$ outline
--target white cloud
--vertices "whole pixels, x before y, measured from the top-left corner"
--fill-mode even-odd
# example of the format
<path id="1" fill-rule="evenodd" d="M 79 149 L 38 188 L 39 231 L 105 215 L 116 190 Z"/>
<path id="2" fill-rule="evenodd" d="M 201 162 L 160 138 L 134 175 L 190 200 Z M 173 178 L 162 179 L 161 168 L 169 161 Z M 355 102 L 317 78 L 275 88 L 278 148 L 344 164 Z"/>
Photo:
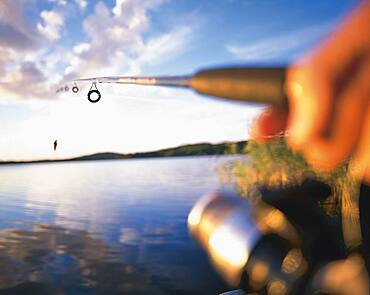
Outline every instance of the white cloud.
<path id="1" fill-rule="evenodd" d="M 133 29 L 139 31 L 146 28 L 148 24 L 148 10 L 152 9 L 164 3 L 164 0 L 142 0 L 139 2 L 135 0 L 116 0 L 116 4 L 112 11 L 117 20 L 120 20 L 120 23 L 128 28 Z"/>
<path id="2" fill-rule="evenodd" d="M 163 62 L 164 60 L 172 58 L 174 54 L 178 54 L 184 50 L 186 42 L 188 42 L 191 31 L 191 28 L 185 26 L 167 33 L 151 39 L 140 48 L 138 55 L 137 61 L 141 64 L 155 64 L 159 62 Z"/>
<path id="3" fill-rule="evenodd" d="M 28 96 L 41 95 L 40 89 L 44 89 L 48 86 L 45 83 L 46 79 L 44 74 L 40 68 L 38 63 L 39 55 L 37 52 L 41 52 L 42 39 L 25 20 L 24 13 L 24 1 L 5 0 L 0 2 L 0 89 L 2 96 L 19 97 L 23 98 Z"/>
<path id="4" fill-rule="evenodd" d="M 7 74 L 4 78 L 5 82 L 2 86 L 1 90 L 7 93 L 11 93 L 13 97 L 15 96 L 18 98 L 40 97 L 41 98 L 48 94 L 50 90 L 50 85 L 46 82 L 47 80 L 44 74 L 37 64 L 33 62 L 21 62 L 14 70 Z"/>
<path id="5" fill-rule="evenodd" d="M 103 2 L 98 2 L 93 13 L 84 20 L 83 27 L 89 42 L 75 45 L 73 52 L 69 56 L 70 63 L 65 72 L 67 80 L 78 76 L 108 75 L 125 74 L 137 74 L 140 72 L 142 65 L 150 65 L 167 60 L 183 50 L 185 44 L 189 39 L 191 28 L 186 26 L 173 29 L 173 30 L 145 40 L 144 35 L 149 29 L 150 22 L 149 15 L 149 11 L 156 8 L 164 2 L 163 0 L 142 1 L 126 0 L 117 0 L 115 5 L 111 10 Z"/>
<path id="6" fill-rule="evenodd" d="M 0 3 L 0 48 L 10 48 L 16 50 L 21 50 L 21 51 L 34 49 L 37 47 L 38 39 L 32 32 L 27 24 L 24 19 L 24 6 L 22 1 L 6 0 L 2 0 Z"/>
<path id="7" fill-rule="evenodd" d="M 86 0 L 75 0 L 75 1 L 79 7 L 81 9 L 85 9 L 87 7 L 88 3 Z"/>
<path id="8" fill-rule="evenodd" d="M 45 10 L 41 12 L 40 16 L 43 22 L 44 23 L 39 23 L 37 24 L 37 28 L 38 32 L 44 36 L 49 40 L 51 41 L 55 41 L 59 39 L 60 38 L 61 30 L 64 24 L 64 18 L 61 14 L 57 12 L 52 10 L 50 11 L 45 11 Z"/>
<path id="9" fill-rule="evenodd" d="M 67 4 L 67 0 L 49 0 L 49 2 L 54 2 L 61 6 L 66 6 Z"/>
<path id="10" fill-rule="evenodd" d="M 66 19 L 66 12 L 78 5 L 82 8 L 85 1 L 76 0 L 67 3 L 63 0 L 48 0 L 56 4 L 49 10 L 40 11 L 40 19 L 33 27 L 26 24 L 23 9 L 22 1 L 3 0 L 0 4 L 0 83 L 0 91 L 10 97 L 31 98 L 53 98 L 59 83 L 81 76 L 131 74 L 139 74 L 143 66 L 156 64 L 160 62 L 167 61 L 183 51 L 189 39 L 192 28 L 188 26 L 178 26 L 167 32 L 147 37 L 150 30 L 150 12 L 163 4 L 167 0 L 116 0 L 115 5 L 111 8 L 101 1 L 96 4 L 92 13 L 82 20 L 84 36 L 74 44 L 64 47 L 60 41 Z M 33 47 L 30 52 L 24 53 L 25 49 Z M 32 78 L 31 72 L 36 75 Z"/>
<path id="11" fill-rule="evenodd" d="M 88 43 L 80 43 L 76 45 L 73 48 L 73 52 L 79 55 L 80 55 L 89 50 L 90 48 L 90 44 Z"/>
<path id="12" fill-rule="evenodd" d="M 319 26 L 307 27 L 296 30 L 277 36 L 269 36 L 262 39 L 252 41 L 246 44 L 230 44 L 226 46 L 227 51 L 232 54 L 235 58 L 247 61 L 262 61 L 275 59 L 287 54 L 294 58 L 303 53 L 302 51 L 308 49 L 327 33 L 330 27 L 327 23 Z"/>

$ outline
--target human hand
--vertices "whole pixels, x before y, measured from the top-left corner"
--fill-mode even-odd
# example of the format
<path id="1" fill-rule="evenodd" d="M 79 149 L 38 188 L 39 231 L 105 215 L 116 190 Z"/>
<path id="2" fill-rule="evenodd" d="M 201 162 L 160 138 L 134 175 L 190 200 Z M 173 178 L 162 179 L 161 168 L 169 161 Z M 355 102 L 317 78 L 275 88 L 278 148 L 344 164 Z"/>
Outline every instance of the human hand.
<path id="1" fill-rule="evenodd" d="M 253 131 L 255 139 L 261 142 L 282 131 L 286 132 L 287 141 L 291 148 L 302 153 L 310 164 L 318 171 L 329 171 L 345 160 L 352 156 L 355 164 L 357 177 L 370 184 L 370 1 L 365 1 L 356 8 L 330 37 L 320 46 L 310 54 L 288 69 L 286 83 L 286 89 L 289 100 L 289 115 L 286 111 L 273 107 L 268 108 L 257 120 Z"/>

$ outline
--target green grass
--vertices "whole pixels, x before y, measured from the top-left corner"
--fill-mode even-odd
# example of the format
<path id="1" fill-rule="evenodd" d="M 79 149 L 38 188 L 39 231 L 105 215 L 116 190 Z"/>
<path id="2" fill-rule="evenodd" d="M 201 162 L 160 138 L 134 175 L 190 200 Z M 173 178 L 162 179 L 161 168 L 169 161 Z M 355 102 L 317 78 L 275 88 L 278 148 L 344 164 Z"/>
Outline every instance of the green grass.
<path id="1" fill-rule="evenodd" d="M 325 210 L 328 214 L 339 214 L 341 213 L 350 218 L 356 220 L 358 213 L 354 202 L 354 198 L 357 194 L 358 184 L 348 171 L 348 162 L 342 165 L 329 173 L 318 173 L 307 163 L 302 155 L 289 149 L 283 137 L 279 138 L 266 144 L 259 144 L 249 140 L 243 152 L 248 156 L 243 159 L 234 160 L 224 165 L 219 169 L 222 181 L 234 184 L 243 196 L 254 199 L 259 197 L 259 193 L 256 187 L 262 185 L 272 188 L 282 186 L 301 183 L 303 179 L 309 176 L 313 176 L 322 181 L 330 185 L 332 189 L 332 194 L 322 205 Z"/>

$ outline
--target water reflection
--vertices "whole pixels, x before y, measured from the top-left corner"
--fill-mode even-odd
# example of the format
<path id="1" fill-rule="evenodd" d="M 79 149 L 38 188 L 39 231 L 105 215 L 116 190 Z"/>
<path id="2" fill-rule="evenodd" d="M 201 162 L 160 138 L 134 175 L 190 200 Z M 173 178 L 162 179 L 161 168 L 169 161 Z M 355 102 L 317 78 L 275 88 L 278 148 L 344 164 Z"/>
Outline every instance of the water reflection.
<path id="1" fill-rule="evenodd" d="M 1 294 L 31 294 L 33 289 L 36 294 L 92 294 L 216 294 L 228 289 L 212 269 L 205 255 L 189 238 L 186 227 L 186 216 L 194 201 L 201 195 L 218 187 L 218 177 L 214 171 L 215 167 L 226 160 L 222 158 L 199 157 L 195 158 L 78 163 L 12 166 L 0 167 L 0 282 Z"/>
<path id="2" fill-rule="evenodd" d="M 0 230 L 0 262 L 1 266 L 0 283 L 3 288 L 10 288 L 23 283 L 22 288 L 36 288 L 33 284 L 25 285 L 24 282 L 48 282 L 37 286 L 57 293 L 64 294 L 74 292 L 83 293 L 93 288 L 98 292 L 109 294 L 121 292 L 127 294 L 131 293 L 140 294 L 165 294 L 169 291 L 176 291 L 172 285 L 167 285 L 165 281 L 156 276 L 156 268 L 160 267 L 162 272 L 170 272 L 174 269 L 168 266 L 142 265 L 137 262 L 140 258 L 140 246 L 124 244 L 124 246 L 110 245 L 101 240 L 97 239 L 87 232 L 78 230 L 69 230 L 64 228 L 45 225 L 34 225 L 31 231 L 17 230 Z M 180 279 L 184 274 L 184 269 L 177 265 L 176 275 Z"/>

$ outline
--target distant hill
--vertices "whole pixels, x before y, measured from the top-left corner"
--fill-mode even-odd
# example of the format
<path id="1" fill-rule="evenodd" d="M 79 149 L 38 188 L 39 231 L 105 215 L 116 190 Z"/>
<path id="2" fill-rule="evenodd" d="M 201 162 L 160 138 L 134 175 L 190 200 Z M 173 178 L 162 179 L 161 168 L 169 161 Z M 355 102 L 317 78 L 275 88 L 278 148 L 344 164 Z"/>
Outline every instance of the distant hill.
<path id="1" fill-rule="evenodd" d="M 195 156 L 206 155 L 238 154 L 242 153 L 248 141 L 240 141 L 238 142 L 226 142 L 217 144 L 203 143 L 184 145 L 177 147 L 148 152 L 125 154 L 105 152 L 106 153 L 99 153 L 68 159 L 48 160 L 26 161 L 0 161 L 0 165 L 5 164 L 16 164 L 37 163 L 58 162 L 81 161 L 111 160 L 126 159 L 148 158 L 165 157 Z"/>

